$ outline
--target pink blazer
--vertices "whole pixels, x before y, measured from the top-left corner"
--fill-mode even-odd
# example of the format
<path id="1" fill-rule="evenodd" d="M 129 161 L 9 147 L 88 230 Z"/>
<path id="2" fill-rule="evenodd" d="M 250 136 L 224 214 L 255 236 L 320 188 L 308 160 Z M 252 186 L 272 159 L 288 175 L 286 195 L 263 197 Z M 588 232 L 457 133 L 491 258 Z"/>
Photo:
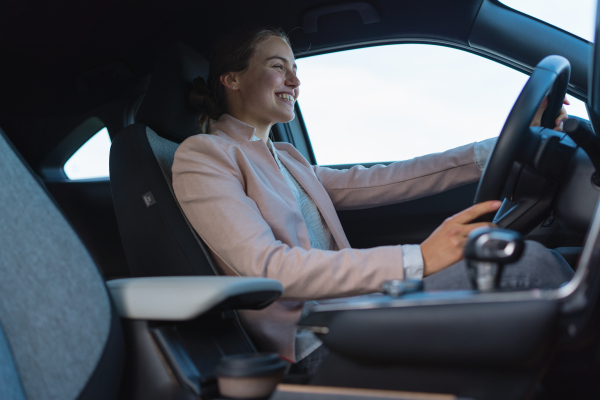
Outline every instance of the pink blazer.
<path id="1" fill-rule="evenodd" d="M 346 297 L 378 292 L 385 280 L 403 278 L 402 246 L 388 246 L 369 249 L 351 249 L 335 210 L 360 209 L 402 202 L 437 193 L 479 180 L 480 172 L 475 163 L 474 144 L 466 145 L 446 152 L 394 163 L 388 166 L 378 165 L 368 168 L 356 166 L 347 170 L 337 170 L 312 165 L 289 143 L 275 143 L 279 158 L 314 201 L 332 233 L 337 249 L 333 251 L 311 249 L 308 231 L 298 204 L 264 141 L 250 141 L 254 133 L 254 128 L 226 114 L 214 123 L 210 135 L 202 134 L 187 138 L 177 150 L 172 170 L 174 191 L 185 214 L 194 228 L 210 249 L 215 262 L 225 275 L 269 277 L 278 280 L 284 285 L 284 292 L 280 300 L 263 310 L 240 312 L 240 316 L 249 333 L 262 350 L 273 351 L 293 361 L 296 328 L 305 300 Z"/>

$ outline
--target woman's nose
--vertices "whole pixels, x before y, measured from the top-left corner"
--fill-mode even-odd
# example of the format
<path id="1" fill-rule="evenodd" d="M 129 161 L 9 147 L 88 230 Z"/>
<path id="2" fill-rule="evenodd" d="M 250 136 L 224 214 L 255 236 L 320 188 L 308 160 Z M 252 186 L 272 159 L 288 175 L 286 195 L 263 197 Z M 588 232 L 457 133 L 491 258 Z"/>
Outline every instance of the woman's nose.
<path id="1" fill-rule="evenodd" d="M 287 78 L 287 83 L 286 81 L 287 86 L 294 88 L 299 87 L 301 83 L 295 73 L 291 72 L 290 73 Z"/>

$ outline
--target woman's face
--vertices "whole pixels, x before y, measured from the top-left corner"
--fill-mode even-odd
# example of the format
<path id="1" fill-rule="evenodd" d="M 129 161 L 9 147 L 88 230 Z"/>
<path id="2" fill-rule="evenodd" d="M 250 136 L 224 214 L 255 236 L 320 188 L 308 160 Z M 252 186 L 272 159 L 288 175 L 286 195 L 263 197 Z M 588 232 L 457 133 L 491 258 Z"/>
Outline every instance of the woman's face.
<path id="1" fill-rule="evenodd" d="M 272 36 L 258 45 L 249 62 L 249 67 L 244 73 L 234 75 L 237 82 L 235 84 L 236 88 L 229 98 L 230 108 L 234 108 L 234 116 L 257 128 L 268 127 L 277 122 L 288 122 L 294 118 L 294 104 L 299 94 L 299 88 L 300 82 L 296 75 L 296 67 L 292 50 L 285 41 L 276 36 Z"/>

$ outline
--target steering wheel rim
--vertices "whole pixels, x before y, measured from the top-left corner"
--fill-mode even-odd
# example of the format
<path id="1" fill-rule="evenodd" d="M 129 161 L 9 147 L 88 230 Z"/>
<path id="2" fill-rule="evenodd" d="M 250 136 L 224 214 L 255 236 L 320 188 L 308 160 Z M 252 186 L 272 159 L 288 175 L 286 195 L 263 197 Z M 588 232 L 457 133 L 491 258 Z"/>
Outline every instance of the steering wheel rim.
<path id="1" fill-rule="evenodd" d="M 511 170 L 512 166 L 531 133 L 528 127 L 544 97 L 548 94 L 548 107 L 542 118 L 542 126 L 553 129 L 554 123 L 560 112 L 571 72 L 571 66 L 566 58 L 559 56 L 547 56 L 535 68 L 510 112 L 494 148 L 486 163 L 475 197 L 475 203 L 491 200 L 499 200 Z"/>
<path id="2" fill-rule="evenodd" d="M 486 163 L 475 197 L 474 204 L 490 200 L 500 200 L 513 166 L 521 151 L 531 139 L 532 133 L 530 129 L 530 124 L 536 112 L 546 95 L 548 95 L 548 107 L 542 118 L 542 127 L 553 128 L 555 120 L 559 115 L 565 95 L 570 76 L 570 64 L 564 57 L 553 55 L 545 58 L 537 65 L 513 106 L 491 154 Z M 501 226 L 500 219 L 497 223 Z"/>

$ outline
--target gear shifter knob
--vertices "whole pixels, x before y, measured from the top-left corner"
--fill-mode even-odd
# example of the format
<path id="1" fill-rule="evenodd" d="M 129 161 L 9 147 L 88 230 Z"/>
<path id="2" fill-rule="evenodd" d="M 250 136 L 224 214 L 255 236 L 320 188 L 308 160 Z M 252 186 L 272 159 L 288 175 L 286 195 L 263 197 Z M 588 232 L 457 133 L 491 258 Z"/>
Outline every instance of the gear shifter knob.
<path id="1" fill-rule="evenodd" d="M 481 291 L 492 291 L 498 288 L 502 272 L 503 266 L 506 264 L 515 262 L 521 257 L 524 247 L 524 242 L 520 234 L 514 231 L 494 228 L 479 228 L 474 230 L 469 234 L 467 243 L 464 251 L 464 255 L 467 261 L 469 275 L 474 287 Z"/>

